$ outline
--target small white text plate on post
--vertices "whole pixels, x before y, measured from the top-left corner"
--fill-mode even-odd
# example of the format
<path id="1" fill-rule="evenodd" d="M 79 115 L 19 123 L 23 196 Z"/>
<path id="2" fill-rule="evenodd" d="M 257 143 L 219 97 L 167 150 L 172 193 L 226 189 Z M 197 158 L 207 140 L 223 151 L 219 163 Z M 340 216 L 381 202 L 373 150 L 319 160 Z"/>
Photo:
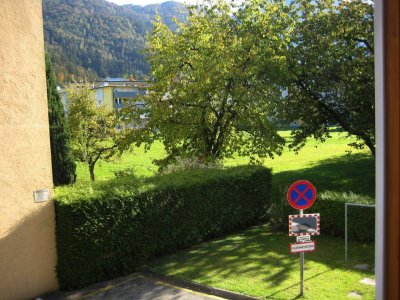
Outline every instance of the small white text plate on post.
<path id="1" fill-rule="evenodd" d="M 299 253 L 310 252 L 315 251 L 316 247 L 315 245 L 315 241 L 308 241 L 310 242 L 295 243 L 291 243 L 290 246 L 290 253 L 293 254 Z"/>
<path id="2" fill-rule="evenodd" d="M 309 235 L 305 235 L 301 236 L 297 236 L 296 238 L 296 242 L 298 243 L 311 241 L 311 236 Z"/>

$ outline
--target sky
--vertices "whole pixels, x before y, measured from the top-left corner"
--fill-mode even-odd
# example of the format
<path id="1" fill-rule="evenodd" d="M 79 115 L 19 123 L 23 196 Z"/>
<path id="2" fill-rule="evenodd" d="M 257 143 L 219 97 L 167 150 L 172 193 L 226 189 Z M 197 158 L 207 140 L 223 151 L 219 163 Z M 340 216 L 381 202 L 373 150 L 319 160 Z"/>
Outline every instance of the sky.
<path id="1" fill-rule="evenodd" d="M 153 4 L 158 3 L 164 2 L 167 0 L 107 0 L 107 1 L 115 3 L 119 5 L 129 4 L 140 5 L 144 6 L 145 5 Z M 183 3 L 192 4 L 196 2 L 196 0 L 172 0 L 175 1 Z"/>

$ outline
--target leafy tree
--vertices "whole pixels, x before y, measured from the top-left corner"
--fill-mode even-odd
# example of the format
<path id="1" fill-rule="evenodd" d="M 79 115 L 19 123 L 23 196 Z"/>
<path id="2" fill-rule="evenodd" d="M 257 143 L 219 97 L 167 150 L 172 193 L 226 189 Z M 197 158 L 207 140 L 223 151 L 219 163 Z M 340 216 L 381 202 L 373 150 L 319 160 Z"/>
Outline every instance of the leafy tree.
<path id="1" fill-rule="evenodd" d="M 306 138 L 312 136 L 322 141 L 329 136 L 329 126 L 338 125 L 350 135 L 354 135 L 359 140 L 351 145 L 358 148 L 367 146 L 375 156 L 374 103 L 374 71 L 373 4 L 362 0 L 344 1 L 325 0 L 313 1 L 294 0 L 287 7 L 295 29 L 287 32 L 290 41 L 287 48 L 286 59 L 287 75 L 283 85 L 287 87 L 288 95 L 280 104 L 281 118 L 288 121 L 301 120 L 302 124 L 298 130 L 294 131 L 294 140 L 292 146 L 298 149 L 305 144 Z"/>
<path id="2" fill-rule="evenodd" d="M 117 112 L 108 110 L 105 106 L 96 107 L 96 103 L 92 97 L 90 88 L 87 86 L 82 88 L 78 87 L 68 89 L 69 111 L 68 117 L 72 135 L 73 148 L 76 159 L 87 164 L 89 169 L 91 181 L 95 181 L 95 176 L 94 171 L 96 163 L 100 160 L 109 160 L 126 149 L 126 144 L 123 140 L 129 129 L 121 129 L 121 123 Z"/>
<path id="3" fill-rule="evenodd" d="M 243 16 L 226 1 L 211 2 L 191 9 L 187 23 L 177 23 L 178 29 L 173 33 L 159 18 L 154 24 L 154 30 L 148 38 L 147 55 L 152 71 L 153 84 L 149 95 L 146 100 L 149 104 L 150 119 L 148 128 L 153 133 L 152 138 L 160 138 L 163 142 L 168 155 L 163 164 L 178 157 L 197 157 L 202 160 L 213 160 L 231 156 L 236 153 L 241 156 L 256 156 L 263 158 L 281 152 L 284 141 L 277 133 L 275 127 L 268 117 L 273 108 L 272 104 L 280 94 L 280 88 L 268 81 L 269 76 L 281 65 L 276 57 L 265 55 L 263 59 L 267 68 L 260 70 L 255 59 L 259 50 L 254 35 L 246 29 L 246 24 L 251 21 L 238 19 Z M 265 45 L 274 41 L 279 43 L 278 33 L 265 31 Z"/>
<path id="4" fill-rule="evenodd" d="M 50 57 L 46 54 L 45 58 L 46 70 L 47 95 L 48 101 L 48 109 L 50 132 L 50 139 L 53 175 L 53 182 L 55 186 L 72 183 L 75 181 L 76 175 L 76 166 L 72 154 L 69 129 L 67 124 L 63 105 L 56 87 L 56 81 L 54 72 L 52 68 Z"/>

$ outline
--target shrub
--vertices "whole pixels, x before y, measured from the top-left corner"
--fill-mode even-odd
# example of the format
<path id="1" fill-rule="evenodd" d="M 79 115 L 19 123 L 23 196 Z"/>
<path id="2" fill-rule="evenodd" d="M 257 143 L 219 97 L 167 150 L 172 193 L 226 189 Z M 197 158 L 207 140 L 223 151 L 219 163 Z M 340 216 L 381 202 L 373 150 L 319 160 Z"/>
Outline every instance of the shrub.
<path id="1" fill-rule="evenodd" d="M 72 153 L 70 133 L 66 118 L 62 101 L 56 87 L 56 78 L 54 73 L 49 55 L 47 53 L 45 57 L 47 92 L 48 106 L 48 113 L 50 133 L 50 140 L 52 164 L 53 182 L 55 186 L 69 184 L 75 182 L 76 176 L 76 167 Z"/>
<path id="2" fill-rule="evenodd" d="M 96 282 L 132 272 L 139 268 L 152 257 L 173 252 L 198 243 L 206 239 L 232 232 L 257 223 L 264 217 L 271 198 L 271 170 L 261 167 L 237 167 L 223 170 L 195 170 L 165 175 L 160 175 L 143 181 L 144 189 L 127 192 L 125 188 L 121 193 L 117 188 L 114 193 L 94 191 L 86 197 L 81 192 L 77 198 L 61 196 L 56 201 L 58 266 L 57 272 L 61 288 L 66 289 L 78 288 Z"/>
<path id="3" fill-rule="evenodd" d="M 374 200 L 369 197 L 352 193 L 323 191 L 325 192 L 317 193 L 317 198 L 312 207 L 304 211 L 304 213 L 320 213 L 321 219 L 321 235 L 340 236 L 345 236 L 345 203 L 351 203 L 374 204 Z M 375 236 L 375 211 L 373 208 L 357 207 L 351 206 L 348 210 L 348 235 L 350 240 L 367 241 L 373 241 Z M 293 214 L 298 214 L 298 210 L 293 209 L 288 203 L 286 197 L 286 190 L 279 193 L 283 196 L 279 199 L 273 199 L 268 212 L 268 217 L 272 225 L 279 230 L 288 230 L 288 215 Z"/>
<path id="4" fill-rule="evenodd" d="M 198 158 L 194 157 L 187 158 L 177 157 L 174 161 L 164 167 L 160 168 L 160 172 L 166 174 L 180 172 L 187 170 L 200 169 L 215 169 L 222 168 L 222 164 L 221 161 L 217 160 L 211 161 L 202 160 Z"/>

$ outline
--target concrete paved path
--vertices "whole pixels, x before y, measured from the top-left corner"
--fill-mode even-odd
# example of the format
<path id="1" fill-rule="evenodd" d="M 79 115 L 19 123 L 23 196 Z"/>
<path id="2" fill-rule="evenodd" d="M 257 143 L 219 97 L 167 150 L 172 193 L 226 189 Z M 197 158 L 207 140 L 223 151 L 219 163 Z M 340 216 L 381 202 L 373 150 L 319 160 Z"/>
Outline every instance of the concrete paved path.
<path id="1" fill-rule="evenodd" d="M 105 299 L 110 299 L 150 300 L 197 300 L 226 299 L 194 291 L 161 281 L 156 278 L 139 273 L 136 273 L 129 276 L 119 278 L 114 280 L 98 283 L 83 289 L 65 293 L 60 292 L 44 296 L 36 299 L 50 300 L 63 299 L 67 300 L 86 299 L 96 300 Z"/>

